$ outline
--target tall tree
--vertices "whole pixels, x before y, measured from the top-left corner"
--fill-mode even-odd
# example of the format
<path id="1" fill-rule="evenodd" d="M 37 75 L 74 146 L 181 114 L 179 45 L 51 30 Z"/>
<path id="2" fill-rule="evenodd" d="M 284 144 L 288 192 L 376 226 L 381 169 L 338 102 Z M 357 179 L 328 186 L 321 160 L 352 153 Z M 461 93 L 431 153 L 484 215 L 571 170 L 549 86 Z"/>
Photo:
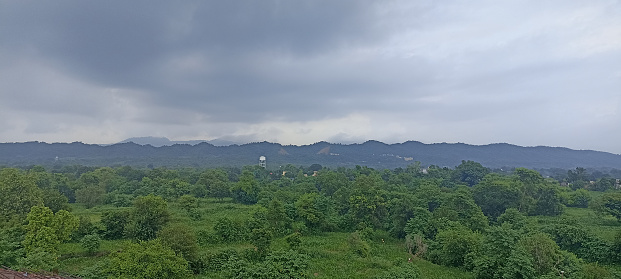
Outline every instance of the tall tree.
<path id="1" fill-rule="evenodd" d="M 126 227 L 127 236 L 128 235 L 139 240 L 150 240 L 156 238 L 156 234 L 170 219 L 170 214 L 168 210 L 166 201 L 158 196 L 150 195 L 148 196 L 138 197 L 134 202 L 133 207 L 130 212 L 130 220 Z"/>
<path id="2" fill-rule="evenodd" d="M 472 161 L 464 161 L 462 160 L 461 164 L 456 167 L 453 173 L 453 181 L 465 183 L 469 186 L 473 186 L 483 179 L 485 175 L 487 175 L 490 171 L 479 163 Z"/>
<path id="3" fill-rule="evenodd" d="M 37 187 L 33 178 L 28 176 L 16 169 L 10 168 L 0 170 L 0 223 L 12 220 L 19 223 L 24 219 L 33 206 L 43 206 L 42 192 Z"/>
<path id="4" fill-rule="evenodd" d="M 68 240 L 73 232 L 78 228 L 79 222 L 78 218 L 65 210 L 61 210 L 55 214 L 48 208 L 41 206 L 33 206 L 27 217 L 28 224 L 25 226 L 26 234 L 22 243 L 26 253 L 26 258 L 20 260 L 20 265 L 29 269 L 44 269 L 56 266 L 58 255 L 58 250 L 61 243 Z"/>
<path id="5" fill-rule="evenodd" d="M 507 208 L 513 207 L 517 208 L 522 197 L 522 193 L 520 189 L 520 184 L 508 177 L 495 174 L 488 174 L 481 182 L 472 188 L 474 201 L 481 207 L 484 214 L 492 220 L 494 220 L 503 213 L 504 213 Z"/>
<path id="6" fill-rule="evenodd" d="M 255 204 L 258 200 L 258 195 L 260 190 L 259 183 L 255 178 L 252 172 L 245 170 L 240 177 L 239 181 L 235 185 L 231 190 L 234 200 L 241 203 L 246 204 Z"/>

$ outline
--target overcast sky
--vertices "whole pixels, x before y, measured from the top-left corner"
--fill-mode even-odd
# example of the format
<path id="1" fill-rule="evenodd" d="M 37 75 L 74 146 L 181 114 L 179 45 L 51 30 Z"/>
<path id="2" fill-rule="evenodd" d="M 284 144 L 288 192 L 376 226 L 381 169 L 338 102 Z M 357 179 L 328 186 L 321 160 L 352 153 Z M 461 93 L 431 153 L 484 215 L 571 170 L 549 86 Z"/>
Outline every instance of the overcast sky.
<path id="1" fill-rule="evenodd" d="M 175 140 L 214 139 L 219 138 L 242 141 L 266 141 L 300 145 L 322 141 L 351 143 L 373 139 L 390 143 L 414 140 L 425 142 L 459 142 L 481 144 L 504 142 L 526 146 L 547 145 L 621 153 L 621 1 L 610 0 L 506 1 L 290 1 L 34 1 L 0 0 L 0 143 L 25 141 L 111 143 L 131 137 L 158 136 Z"/>

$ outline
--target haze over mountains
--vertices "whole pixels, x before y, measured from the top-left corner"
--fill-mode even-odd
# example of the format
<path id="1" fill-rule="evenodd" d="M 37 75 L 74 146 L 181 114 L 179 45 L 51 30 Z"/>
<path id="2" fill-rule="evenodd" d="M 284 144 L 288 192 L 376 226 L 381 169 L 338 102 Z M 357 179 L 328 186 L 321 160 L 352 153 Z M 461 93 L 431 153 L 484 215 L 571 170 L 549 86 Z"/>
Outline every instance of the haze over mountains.
<path id="1" fill-rule="evenodd" d="M 621 155 L 604 152 L 587 150 L 575 150 L 559 147 L 525 147 L 503 143 L 484 145 L 472 145 L 460 143 L 442 143 L 426 144 L 415 141 L 408 141 L 403 143 L 387 144 L 376 141 L 369 141 L 359 144 L 334 144 L 326 142 L 320 142 L 310 145 L 296 146 L 265 142 L 227 145 L 225 141 L 214 141 L 210 142 L 190 141 L 175 142 L 164 138 L 148 137 L 129 139 L 117 144 L 107 145 L 86 144 L 78 142 L 70 143 L 51 143 L 36 142 L 16 143 L 0 143 L 0 165 L 14 166 L 41 165 L 70 165 L 75 164 L 97 166 L 113 166 L 126 165 L 138 167 L 185 167 L 211 167 L 252 165 L 258 163 L 259 156 L 267 156 L 268 168 L 275 169 L 286 164 L 303 165 L 319 164 L 331 167 L 353 167 L 358 165 L 381 169 L 403 167 L 418 161 L 424 166 L 435 165 L 442 167 L 454 167 L 460 164 L 462 160 L 472 160 L 491 168 L 515 167 L 572 169 L 578 167 L 605 169 L 615 168 L 621 170 Z"/>
<path id="2" fill-rule="evenodd" d="M 215 146 L 226 146 L 236 144 L 242 144 L 244 143 L 220 139 L 208 140 L 199 140 L 177 141 L 172 141 L 165 137 L 154 137 L 148 136 L 150 137 L 135 137 L 129 138 L 118 143 L 128 143 L 132 142 L 141 145 L 150 145 L 155 147 L 168 146 L 179 144 L 183 144 L 194 145 L 205 142 L 211 144 Z"/>

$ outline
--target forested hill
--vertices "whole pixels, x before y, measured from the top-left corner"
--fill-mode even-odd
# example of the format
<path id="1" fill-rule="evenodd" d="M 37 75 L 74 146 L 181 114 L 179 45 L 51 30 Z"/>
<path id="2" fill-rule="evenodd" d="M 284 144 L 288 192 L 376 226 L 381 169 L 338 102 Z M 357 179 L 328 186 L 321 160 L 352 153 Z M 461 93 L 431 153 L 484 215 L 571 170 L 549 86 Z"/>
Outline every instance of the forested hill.
<path id="1" fill-rule="evenodd" d="M 455 144 L 440 143 L 436 144 L 426 144 L 414 141 L 395 144 L 386 144 L 376 141 L 368 141 L 361 144 L 334 144 L 323 142 L 301 146 L 289 146 L 265 142 L 226 146 L 217 146 L 207 143 L 192 145 L 178 144 L 170 146 L 154 147 L 150 145 L 140 145 L 133 143 L 121 143 L 107 146 L 78 143 L 55 143 L 51 144 L 40 142 L 14 143 L 0 143 L 0 165 L 13 166 L 22 166 L 35 164 L 46 165 L 62 165 L 75 164 L 99 166 L 130 165 L 138 167 L 157 166 L 179 167 L 184 166 L 203 167 L 251 165 L 258 163 L 259 156 L 266 156 L 268 168 L 275 169 L 285 164 L 302 165 L 319 164 L 332 167 L 362 165 L 375 168 L 394 168 L 406 166 L 416 161 L 421 162 L 423 166 L 432 165 L 452 167 L 459 165 L 462 160 L 472 160 L 491 168 L 511 167 L 572 169 L 577 167 L 594 168 L 614 168 L 621 169 L 621 155 L 597 151 L 577 150 L 555 147 L 523 147 L 509 144 L 471 145 L 459 143 Z"/>

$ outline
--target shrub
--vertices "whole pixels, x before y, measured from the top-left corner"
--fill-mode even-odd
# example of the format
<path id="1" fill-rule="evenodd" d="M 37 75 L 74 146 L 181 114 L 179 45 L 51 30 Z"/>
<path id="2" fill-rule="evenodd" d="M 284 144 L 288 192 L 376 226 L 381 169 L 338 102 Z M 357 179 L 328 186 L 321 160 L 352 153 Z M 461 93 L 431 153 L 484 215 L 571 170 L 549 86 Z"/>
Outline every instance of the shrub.
<path id="1" fill-rule="evenodd" d="M 351 250 L 352 251 L 359 256 L 365 258 L 369 256 L 371 248 L 369 244 L 364 240 L 362 238 L 359 232 L 357 231 L 349 235 L 348 242 L 349 246 Z"/>
<path id="2" fill-rule="evenodd" d="M 246 238 L 246 229 L 239 223 L 234 221 L 226 217 L 222 217 L 224 218 L 219 218 L 214 226 L 214 230 L 215 232 L 223 242 L 231 242 L 240 241 Z"/>
<path id="3" fill-rule="evenodd" d="M 152 241 L 136 243 L 128 243 L 124 249 L 110 255 L 110 259 L 106 267 L 107 278 L 169 278 L 177 278 L 181 279 L 190 278 L 191 274 L 188 269 L 188 262 L 181 257 L 175 255 L 174 251 L 157 240 Z"/>
<path id="4" fill-rule="evenodd" d="M 291 249 L 296 250 L 301 247 L 301 233 L 297 232 L 295 232 L 285 237 L 285 240 Z"/>
<path id="5" fill-rule="evenodd" d="M 101 242 L 101 238 L 96 234 L 92 234 L 84 236 L 80 242 L 81 246 L 88 252 L 86 253 L 92 254 L 98 250 L 100 246 Z"/>
<path id="6" fill-rule="evenodd" d="M 415 279 L 420 278 L 420 272 L 418 268 L 412 264 L 403 264 L 405 265 L 396 266 L 392 267 L 386 271 L 374 277 L 376 279 Z"/>

